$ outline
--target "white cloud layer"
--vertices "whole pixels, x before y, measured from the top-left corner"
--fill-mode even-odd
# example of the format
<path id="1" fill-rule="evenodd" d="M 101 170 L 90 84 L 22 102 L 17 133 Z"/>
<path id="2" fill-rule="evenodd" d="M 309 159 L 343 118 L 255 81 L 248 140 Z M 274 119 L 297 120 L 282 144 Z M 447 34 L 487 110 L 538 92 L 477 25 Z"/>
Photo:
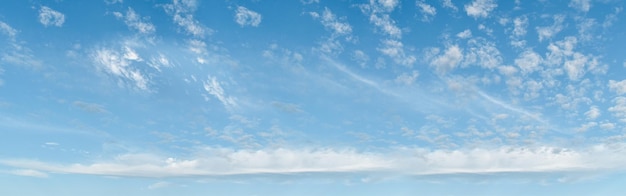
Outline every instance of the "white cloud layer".
<path id="1" fill-rule="evenodd" d="M 253 11 L 246 8 L 242 6 L 238 6 L 236 12 L 235 16 L 235 20 L 241 27 L 247 26 L 251 26 L 256 27 L 261 23 L 262 17 L 259 13 Z"/>
<path id="2" fill-rule="evenodd" d="M 39 11 L 39 22 L 45 26 L 55 26 L 60 27 L 64 24 L 65 20 L 65 15 L 48 7 L 44 6 L 42 6 Z"/>
<path id="3" fill-rule="evenodd" d="M 78 163 L 63 165 L 31 160 L 4 160 L 0 161 L 4 165 L 20 168 L 24 171 L 41 171 L 55 173 L 63 173 L 117 176 L 148 177 L 180 177 L 191 176 L 200 177 L 240 175 L 295 174 L 301 173 L 322 175 L 335 173 L 381 175 L 402 175 L 407 176 L 440 174 L 449 175 L 468 173 L 478 174 L 496 173 L 569 172 L 612 170 L 623 170 L 626 159 L 622 156 L 625 144 L 621 143 L 595 145 L 576 150 L 549 146 L 525 147 L 505 146 L 491 149 L 479 148 L 460 150 L 433 150 L 418 148 L 399 147 L 387 152 L 362 152 L 351 149 L 334 149 L 330 148 L 310 149 L 288 149 L 284 148 L 252 150 L 237 150 L 226 148 L 201 148 L 194 157 L 182 158 L 165 157 L 152 154 L 122 154 L 112 160 L 89 163 Z"/>

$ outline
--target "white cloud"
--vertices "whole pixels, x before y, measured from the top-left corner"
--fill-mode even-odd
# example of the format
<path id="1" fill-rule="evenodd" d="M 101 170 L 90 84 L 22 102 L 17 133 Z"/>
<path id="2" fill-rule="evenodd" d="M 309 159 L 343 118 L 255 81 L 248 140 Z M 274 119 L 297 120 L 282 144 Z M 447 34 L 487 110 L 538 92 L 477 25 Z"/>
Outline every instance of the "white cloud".
<path id="1" fill-rule="evenodd" d="M 442 2 L 442 6 L 446 8 L 452 9 L 454 11 L 458 11 L 458 8 L 453 4 L 451 0 L 441 0 Z"/>
<path id="2" fill-rule="evenodd" d="M 609 80 L 609 84 L 608 85 L 610 89 L 611 90 L 615 92 L 619 95 L 621 95 L 626 94 L 626 80 L 618 81 L 613 80 Z"/>
<path id="3" fill-rule="evenodd" d="M 496 48 L 495 43 L 487 41 L 484 39 L 470 39 L 468 42 L 469 47 L 465 52 L 463 64 L 466 65 L 476 65 L 484 68 L 493 69 L 502 64 L 502 58 L 499 50 Z"/>
<path id="4" fill-rule="evenodd" d="M 523 48 L 526 44 L 526 40 L 522 39 L 527 33 L 528 22 L 528 18 L 525 16 L 519 16 L 521 17 L 516 17 L 513 21 L 513 28 L 512 32 L 510 36 L 511 41 L 510 43 L 511 45 L 519 48 Z"/>
<path id="5" fill-rule="evenodd" d="M 585 112 L 585 117 L 586 115 L 587 119 L 593 120 L 597 118 L 601 115 L 600 111 L 597 106 L 593 106 L 588 110 L 590 111 Z"/>
<path id="6" fill-rule="evenodd" d="M 523 74 L 527 74 L 541 69 L 540 65 L 542 61 L 542 59 L 540 55 L 530 49 L 529 49 L 520 54 L 515 60 L 515 63 L 520 69 Z"/>
<path id="7" fill-rule="evenodd" d="M 456 36 L 462 39 L 472 38 L 470 37 L 472 37 L 472 33 L 471 30 L 467 29 L 463 31 L 458 33 Z"/>
<path id="8" fill-rule="evenodd" d="M 18 31 L 13 28 L 9 25 L 1 21 L 0 22 L 0 31 L 4 34 L 8 36 L 9 38 L 14 39 L 17 34 Z"/>
<path id="9" fill-rule="evenodd" d="M 167 182 L 163 181 L 159 181 L 161 182 L 157 182 L 148 186 L 148 189 L 156 189 L 165 188 L 173 185 L 172 184 L 172 183 Z"/>
<path id="10" fill-rule="evenodd" d="M 185 32 L 194 36 L 195 37 L 202 37 L 208 34 L 212 33 L 212 29 L 205 27 L 198 22 L 194 17 L 192 13 L 196 10 L 198 6 L 198 2 L 195 0 L 173 0 L 171 4 L 167 4 L 163 6 L 163 7 L 168 14 L 172 16 L 175 23 L 176 24 L 184 29 Z"/>
<path id="11" fill-rule="evenodd" d="M 119 19 L 124 20 L 125 23 L 128 27 L 137 31 L 140 33 L 147 34 L 154 33 L 156 30 L 155 26 L 151 23 L 147 21 L 148 19 L 149 18 L 144 18 L 137 14 L 133 9 L 129 7 L 128 11 L 127 11 L 125 16 L 124 16 L 120 13 L 115 13 L 115 16 Z"/>
<path id="12" fill-rule="evenodd" d="M 494 0 L 475 0 L 469 4 L 464 5 L 465 9 L 465 10 L 468 16 L 471 16 L 475 18 L 484 18 L 489 16 L 490 12 L 494 10 L 497 6 L 497 5 Z"/>
<path id="13" fill-rule="evenodd" d="M 89 103 L 80 101 L 74 101 L 72 104 L 77 107 L 87 112 L 96 113 L 108 113 L 104 106 L 97 104 L 93 103 Z"/>
<path id="14" fill-rule="evenodd" d="M 300 0 L 300 2 L 306 5 L 307 4 L 319 3 L 319 0 Z"/>
<path id="15" fill-rule="evenodd" d="M 45 6 L 42 6 L 39 11 L 39 22 L 45 26 L 54 26 L 61 27 L 65 21 L 65 15 L 61 13 L 50 8 Z"/>
<path id="16" fill-rule="evenodd" d="M 618 118 L 620 121 L 625 122 L 626 122 L 626 97 L 617 97 L 613 99 L 613 101 L 615 104 L 615 105 L 609 108 L 608 111 L 612 112 L 614 116 Z"/>
<path id="17" fill-rule="evenodd" d="M 15 175 L 32 177 L 43 178 L 47 178 L 48 176 L 49 175 L 45 173 L 40 171 L 29 169 L 20 169 L 18 170 L 14 170 L 10 172 L 10 173 Z"/>
<path id="18" fill-rule="evenodd" d="M 428 4 L 426 4 L 423 0 L 421 1 L 417 1 L 416 4 L 420 10 L 420 11 L 422 14 L 422 21 L 431 21 L 433 17 L 437 14 L 436 8 Z"/>
<path id="19" fill-rule="evenodd" d="M 395 21 L 388 14 L 393 11 L 398 4 L 398 0 L 370 0 L 369 4 L 362 5 L 360 6 L 361 10 L 364 14 L 368 15 L 370 23 L 374 24 L 378 29 L 378 30 L 387 35 L 394 38 L 401 38 L 402 32 L 399 27 L 396 26 Z"/>
<path id="20" fill-rule="evenodd" d="M 148 84 L 149 80 L 138 70 L 132 67 L 133 62 L 138 62 L 142 61 L 138 54 L 131 48 L 128 46 L 124 46 L 122 52 L 104 48 L 96 50 L 93 55 L 93 61 L 97 64 L 99 69 L 103 70 L 105 72 L 121 78 L 121 79 L 126 80 L 132 81 L 137 88 L 143 90 L 148 90 Z"/>
<path id="21" fill-rule="evenodd" d="M 261 23 L 262 17 L 259 13 L 250 10 L 242 6 L 238 6 L 236 12 L 235 16 L 235 20 L 241 27 L 247 26 L 251 26 L 256 27 Z"/>
<path id="22" fill-rule="evenodd" d="M 393 80 L 397 83 L 407 85 L 412 85 L 415 81 L 419 75 L 419 72 L 417 71 L 413 71 L 410 73 L 402 73 L 401 75 L 397 76 L 395 80 Z"/>
<path id="23" fill-rule="evenodd" d="M 105 0 L 103 1 L 107 4 L 110 4 L 123 3 L 123 0 Z"/>
<path id="24" fill-rule="evenodd" d="M 582 54 L 578 53 L 574 53 L 571 59 L 565 61 L 564 66 L 566 73 L 567 73 L 570 80 L 577 80 L 581 78 L 585 73 L 585 65 L 590 62 L 589 61 L 588 57 Z"/>
<path id="25" fill-rule="evenodd" d="M 225 93 L 223 89 L 220 84 L 215 77 L 209 77 L 207 81 L 204 82 L 204 89 L 210 94 L 216 97 L 226 108 L 230 110 L 237 106 L 235 99 L 229 96 L 225 95 Z"/>
<path id="26" fill-rule="evenodd" d="M 477 174 L 557 172 L 567 173 L 606 170 L 622 170 L 626 161 L 622 156 L 625 144 L 615 143 L 610 146 L 601 144 L 573 149 L 548 146 L 520 147 L 505 146 L 497 148 L 481 148 L 450 150 L 432 150 L 421 148 L 398 147 L 384 152 L 362 152 L 351 149 L 335 149 L 331 148 L 311 149 L 288 149 L 284 148 L 249 150 L 237 150 L 225 148 L 200 148 L 195 156 L 181 159 L 150 154 L 126 154 L 118 156 L 114 160 L 96 162 L 88 164 L 76 163 L 64 165 L 28 160 L 4 160 L 0 162 L 4 165 L 31 170 L 59 173 L 157 178 L 172 177 L 184 177 L 239 176 L 244 175 L 248 177 L 256 175 L 279 174 L 305 175 L 350 174 L 358 174 L 379 175 L 379 177 L 398 176 L 414 176 L 439 174 L 444 175 L 453 175 L 461 173 L 472 173 Z"/>
<path id="27" fill-rule="evenodd" d="M 590 10 L 591 6 L 591 1 L 589 0 L 571 0 L 568 6 L 579 10 L 583 12 L 587 12 Z"/>
<path id="28" fill-rule="evenodd" d="M 461 61 L 463 58 L 462 49 L 461 49 L 456 45 L 451 45 L 453 46 L 449 46 L 443 54 L 437 57 L 436 57 L 430 62 L 431 66 L 435 66 L 436 72 L 440 74 L 444 74 L 455 69 Z"/>
<path id="29" fill-rule="evenodd" d="M 331 31 L 334 37 L 342 35 L 347 35 L 351 34 L 352 30 L 352 29 L 351 25 L 346 22 L 345 23 L 345 19 L 338 19 L 336 15 L 332 13 L 331 9 L 325 8 L 321 15 L 320 14 L 314 12 L 310 15 L 314 17 L 312 18 L 319 18 L 321 23 L 326 29 Z"/>
<path id="30" fill-rule="evenodd" d="M 398 0 L 377 0 L 378 3 L 388 10 L 392 10 L 396 8 L 395 7 L 399 5 L 399 4 Z M 373 1 L 375 0 L 371 0 L 369 1 Z"/>
<path id="31" fill-rule="evenodd" d="M 514 26 L 513 33 L 514 36 L 519 37 L 526 35 L 527 31 L 526 29 L 528 25 L 528 19 L 526 16 L 522 16 L 520 17 L 516 17 L 513 22 Z"/>
<path id="32" fill-rule="evenodd" d="M 545 39 L 549 39 L 556 35 L 558 33 L 563 29 L 563 23 L 565 19 L 565 16 L 561 15 L 555 15 L 556 16 L 553 16 L 554 23 L 550 26 L 540 27 L 536 27 L 536 30 L 539 37 L 539 41 L 543 41 Z"/>
<path id="33" fill-rule="evenodd" d="M 404 65 L 409 67 L 413 65 L 415 62 L 417 60 L 415 56 L 406 54 L 402 43 L 396 40 L 384 40 L 383 43 L 383 47 L 377 49 L 381 52 L 381 53 L 388 56 L 397 64 Z"/>
<path id="34" fill-rule="evenodd" d="M 362 68 L 366 67 L 367 62 L 370 60 L 370 57 L 364 52 L 360 50 L 355 50 L 352 55 L 352 59 L 358 63 Z"/>
<path id="35" fill-rule="evenodd" d="M 370 17 L 370 22 L 374 24 L 376 26 L 385 34 L 392 37 L 396 38 L 400 38 L 402 34 L 400 28 L 395 25 L 395 21 L 387 14 L 378 15 L 372 14 Z"/>

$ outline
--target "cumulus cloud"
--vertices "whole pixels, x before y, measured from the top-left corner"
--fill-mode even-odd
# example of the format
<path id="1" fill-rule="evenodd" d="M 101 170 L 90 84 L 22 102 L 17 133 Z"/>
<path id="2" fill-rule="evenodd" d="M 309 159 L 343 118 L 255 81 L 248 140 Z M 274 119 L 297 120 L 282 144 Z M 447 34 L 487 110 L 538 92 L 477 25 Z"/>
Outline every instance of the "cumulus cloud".
<path id="1" fill-rule="evenodd" d="M 394 62 L 394 63 L 410 67 L 414 64 L 416 60 L 417 60 L 415 56 L 406 54 L 404 48 L 403 44 L 401 42 L 394 40 L 384 40 L 383 42 L 383 46 L 377 49 L 381 52 L 381 53 L 390 57 Z"/>
<path id="2" fill-rule="evenodd" d="M 539 37 L 539 41 L 543 41 L 545 39 L 549 39 L 556 35 L 558 33 L 563 29 L 563 23 L 565 19 L 565 16 L 561 15 L 555 15 L 556 16 L 553 16 L 554 23 L 550 26 L 540 27 L 536 27 L 536 30 Z"/>
<path id="3" fill-rule="evenodd" d="M 396 26 L 396 21 L 390 17 L 389 13 L 393 11 L 399 3 L 397 0 L 370 0 L 369 4 L 361 5 L 361 11 L 369 16 L 369 21 L 377 27 L 380 32 L 393 38 L 401 38 L 402 32 L 399 27 Z"/>
<path id="4" fill-rule="evenodd" d="M 423 1 L 417 1 L 416 4 L 422 14 L 422 21 L 431 21 L 433 17 L 437 14 L 436 8 L 428 4 L 427 4 Z"/>
<path id="5" fill-rule="evenodd" d="M 467 42 L 469 47 L 465 50 L 463 65 L 476 65 L 484 68 L 493 69 L 502 64 L 502 58 L 499 50 L 496 48 L 495 43 L 488 41 L 484 39 L 471 39 Z"/>
<path id="6" fill-rule="evenodd" d="M 148 21 L 148 18 L 141 17 L 131 8 L 130 7 L 124 16 L 122 13 L 116 12 L 115 15 L 118 19 L 124 20 L 125 23 L 128 27 L 137 31 L 140 33 L 147 34 L 153 33 L 157 30 L 156 29 L 154 25 Z"/>
<path id="7" fill-rule="evenodd" d="M 465 10 L 468 16 L 470 16 L 476 18 L 485 18 L 489 16 L 490 12 L 492 12 L 497 6 L 497 5 L 494 0 L 475 0 L 470 3 L 465 5 Z"/>
<path id="8" fill-rule="evenodd" d="M 467 29 L 463 31 L 458 33 L 456 36 L 463 39 L 471 38 L 472 36 L 472 34 L 471 30 Z"/>
<path id="9" fill-rule="evenodd" d="M 626 94 L 626 80 L 618 81 L 613 80 L 609 80 L 609 84 L 608 85 L 610 89 L 611 90 L 619 95 L 621 95 Z"/>
<path id="10" fill-rule="evenodd" d="M 589 0 L 571 0 L 568 6 L 579 10 L 580 11 L 584 12 L 588 12 L 590 10 L 591 6 L 591 1 Z"/>
<path id="11" fill-rule="evenodd" d="M 462 61 L 463 57 L 462 49 L 457 45 L 451 45 L 446 49 L 444 53 L 436 57 L 430 62 L 431 66 L 435 66 L 436 72 L 440 74 L 444 74 L 455 69 L 461 61 Z"/>
<path id="12" fill-rule="evenodd" d="M 597 106 L 593 106 L 586 112 L 585 113 L 585 117 L 586 115 L 587 119 L 593 120 L 597 118 L 601 115 L 600 111 Z"/>
<path id="13" fill-rule="evenodd" d="M 515 59 L 515 63 L 520 69 L 523 74 L 527 74 L 541 69 L 540 66 L 541 61 L 542 63 L 542 58 L 540 55 L 530 49 L 523 52 Z"/>
<path id="14" fill-rule="evenodd" d="M 458 11 L 458 8 L 453 4 L 451 0 L 441 0 L 442 4 L 442 5 L 444 8 L 448 8 L 454 11 Z"/>
<path id="15" fill-rule="evenodd" d="M 65 15 L 48 7 L 44 6 L 42 6 L 39 11 L 39 22 L 45 26 L 54 26 L 61 27 L 65 21 Z"/>
<path id="16" fill-rule="evenodd" d="M 623 122 L 626 122 L 626 97 L 617 97 L 613 99 L 614 106 L 610 107 L 609 107 L 608 111 L 612 112 L 614 116 Z"/>
<path id="17" fill-rule="evenodd" d="M 251 26 L 256 27 L 261 23 L 262 17 L 259 13 L 253 11 L 246 8 L 242 6 L 238 6 L 236 12 L 235 16 L 235 20 L 241 27 L 247 26 Z"/>

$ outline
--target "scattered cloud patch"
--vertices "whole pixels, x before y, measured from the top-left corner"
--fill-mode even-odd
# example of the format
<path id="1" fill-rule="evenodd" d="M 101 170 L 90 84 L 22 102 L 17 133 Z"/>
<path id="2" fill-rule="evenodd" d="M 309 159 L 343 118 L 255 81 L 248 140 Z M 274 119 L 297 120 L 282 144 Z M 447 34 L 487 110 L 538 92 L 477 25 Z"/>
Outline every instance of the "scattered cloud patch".
<path id="1" fill-rule="evenodd" d="M 123 3 L 123 0 L 105 0 L 103 1 L 107 4 L 110 4 Z"/>
<path id="2" fill-rule="evenodd" d="M 202 38 L 207 34 L 211 34 L 213 30 L 209 28 L 204 27 L 200 22 L 195 19 L 193 14 L 198 6 L 198 2 L 195 0 L 173 0 L 171 4 L 165 4 L 163 7 L 167 13 L 171 15 L 175 24 L 182 28 L 186 33 L 196 37 Z"/>
<path id="3" fill-rule="evenodd" d="M 403 73 L 400 75 L 396 77 L 394 81 L 399 84 L 407 85 L 411 85 L 415 83 L 415 81 L 419 75 L 419 72 L 417 71 L 413 71 L 410 73 Z"/>
<path id="4" fill-rule="evenodd" d="M 540 55 L 530 49 L 523 52 L 516 58 L 514 62 L 519 68 L 523 74 L 528 74 L 541 69 L 540 65 L 542 61 L 542 57 Z"/>
<path id="5" fill-rule="evenodd" d="M 97 66 L 97 68 L 107 73 L 120 78 L 122 81 L 120 82 L 128 81 L 132 83 L 137 88 L 141 90 L 149 90 L 148 87 L 149 79 L 137 69 L 132 66 L 133 63 L 143 61 L 139 55 L 133 49 L 128 46 L 126 46 L 120 51 L 104 48 L 98 49 L 92 54 L 92 59 Z"/>
<path id="6" fill-rule="evenodd" d="M 123 20 L 128 27 L 139 32 L 140 33 L 145 34 L 149 34 L 153 33 L 157 30 L 156 29 L 154 25 L 148 21 L 150 19 L 147 17 L 142 17 L 136 13 L 133 9 L 129 7 L 128 12 L 127 10 L 126 15 L 121 14 L 123 13 L 115 12 L 114 14 L 118 19 Z"/>
<path id="7" fill-rule="evenodd" d="M 494 0 L 475 0 L 470 3 L 465 5 L 464 7 L 467 14 L 469 16 L 476 18 L 484 18 L 489 17 L 489 14 L 498 6 Z"/>
<path id="8" fill-rule="evenodd" d="M 446 8 L 450 9 L 456 12 L 457 10 L 458 12 L 458 8 L 453 4 L 451 0 L 441 0 L 442 5 L 445 9 Z"/>
<path id="9" fill-rule="evenodd" d="M 576 9 L 583 12 L 587 12 L 590 10 L 591 6 L 591 0 L 571 0 L 568 6 Z"/>
<path id="10" fill-rule="evenodd" d="M 65 20 L 65 15 L 48 7 L 44 6 L 42 6 L 39 11 L 39 22 L 45 26 L 55 26 L 60 27 L 64 24 Z"/>
<path id="11" fill-rule="evenodd" d="M 403 43 L 400 42 L 396 40 L 383 40 L 383 46 L 377 49 L 383 54 L 386 55 L 391 58 L 394 62 L 394 63 L 406 66 L 411 67 L 416 61 L 417 60 L 415 56 L 407 54 L 406 53 L 404 49 Z"/>
<path id="12" fill-rule="evenodd" d="M 422 14 L 422 21 L 426 22 L 431 21 L 433 17 L 437 14 L 436 8 L 428 4 L 423 1 L 417 1 L 416 4 Z"/>
<path id="13" fill-rule="evenodd" d="M 6 23 L 2 21 L 0 21 L 0 28 L 1 32 L 7 36 L 11 39 L 15 39 L 16 35 L 17 35 L 18 31 Z"/>
<path id="14" fill-rule="evenodd" d="M 586 112 L 585 113 L 585 117 L 586 115 L 587 119 L 593 120 L 597 118 L 601 115 L 599 108 L 597 106 L 593 106 Z"/>
<path id="15" fill-rule="evenodd" d="M 609 80 L 608 87 L 609 85 L 610 90 L 616 93 L 616 94 L 621 95 L 626 94 L 626 80 L 618 81 L 613 80 Z"/>
<path id="16" fill-rule="evenodd" d="M 343 35 L 348 35 L 352 33 L 352 26 L 345 21 L 345 18 L 339 18 L 334 14 L 333 14 L 331 10 L 327 8 L 325 8 L 321 15 L 319 14 L 314 12 L 310 13 L 313 18 L 318 19 L 319 19 L 323 26 L 328 30 L 332 32 L 334 38 L 335 37 Z"/>
<path id="17" fill-rule="evenodd" d="M 235 15 L 235 20 L 239 25 L 243 27 L 246 26 L 251 26 L 256 27 L 261 23 L 262 17 L 259 13 L 253 11 L 246 8 L 242 6 L 238 6 Z"/>
<path id="18" fill-rule="evenodd" d="M 467 29 L 463 31 L 458 33 L 456 36 L 462 39 L 467 39 L 472 37 L 472 33 L 471 30 Z"/>
<path id="19" fill-rule="evenodd" d="M 430 63 L 430 65 L 435 67 L 436 72 L 439 74 L 444 74 L 453 70 L 458 66 L 461 61 L 462 61 L 463 57 L 462 49 L 457 45 L 452 45 L 447 47 L 443 54 L 440 55 L 434 58 Z"/>
<path id="20" fill-rule="evenodd" d="M 558 33 L 563 30 L 563 23 L 565 19 L 565 16 L 561 15 L 555 15 L 556 16 L 553 16 L 554 23 L 550 26 L 540 27 L 536 27 L 536 30 L 539 37 L 539 41 L 543 41 L 545 39 L 549 39 L 556 35 Z"/>

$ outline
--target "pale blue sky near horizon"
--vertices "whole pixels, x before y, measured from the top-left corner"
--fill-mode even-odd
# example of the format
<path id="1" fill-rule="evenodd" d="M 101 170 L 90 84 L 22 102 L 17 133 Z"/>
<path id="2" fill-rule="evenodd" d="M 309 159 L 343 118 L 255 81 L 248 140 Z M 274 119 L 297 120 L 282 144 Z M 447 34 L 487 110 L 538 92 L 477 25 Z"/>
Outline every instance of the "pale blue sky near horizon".
<path id="1" fill-rule="evenodd" d="M 66 0 L 8 0 L 0 3 L 0 133 L 0 195 L 400 195 L 626 195 L 626 155 L 626 75 L 624 1 L 615 0 L 510 1 L 494 0 L 295 0 L 291 1 L 183 0 L 104 0 L 88 1 Z"/>

